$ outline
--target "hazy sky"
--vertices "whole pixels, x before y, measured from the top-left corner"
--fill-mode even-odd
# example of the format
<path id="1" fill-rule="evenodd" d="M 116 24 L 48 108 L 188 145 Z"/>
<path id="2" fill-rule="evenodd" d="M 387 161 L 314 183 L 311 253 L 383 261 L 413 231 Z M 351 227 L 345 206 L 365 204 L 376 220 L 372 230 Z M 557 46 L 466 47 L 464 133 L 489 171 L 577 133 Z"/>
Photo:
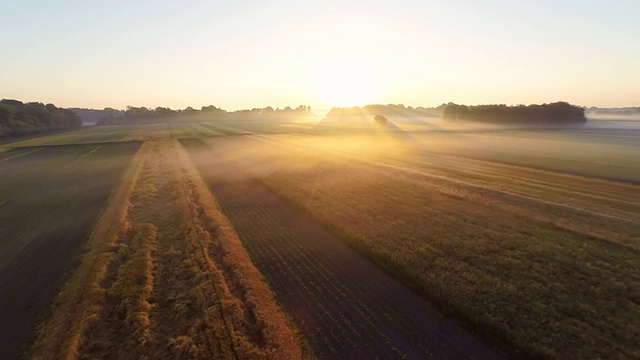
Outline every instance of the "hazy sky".
<path id="1" fill-rule="evenodd" d="M 305 104 L 317 108 L 368 103 L 398 103 L 430 106 L 450 101 L 469 104 L 488 103 L 526 104 L 563 100 L 586 106 L 640 106 L 640 0 L 536 0 L 358 1 L 163 1 L 63 1 L 3 0 L 0 7 L 0 98 L 47 102 L 67 107 L 169 106 L 175 108 L 213 104 L 228 109 Z"/>

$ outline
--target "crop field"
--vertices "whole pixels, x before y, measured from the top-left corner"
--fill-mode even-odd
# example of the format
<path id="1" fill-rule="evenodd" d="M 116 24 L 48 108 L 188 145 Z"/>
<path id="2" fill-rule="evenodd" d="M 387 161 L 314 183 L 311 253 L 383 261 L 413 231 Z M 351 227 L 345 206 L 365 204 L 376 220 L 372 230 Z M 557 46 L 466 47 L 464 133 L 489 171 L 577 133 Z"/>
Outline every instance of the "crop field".
<path id="1" fill-rule="evenodd" d="M 213 198 L 191 167 L 185 152 L 175 140 L 145 142 L 132 163 L 128 173 L 92 234 L 88 250 L 79 267 L 61 294 L 53 314 L 40 330 L 31 354 L 34 359 L 63 358 L 171 358 L 276 359 L 302 358 L 303 354 L 297 338 L 233 231 L 217 208 Z"/>
<path id="2" fill-rule="evenodd" d="M 138 147 L 138 143 L 122 143 L 118 144 L 59 146 L 13 149 L 0 153 L 0 258 L 0 300 L 0 347 L 4 358 L 14 358 L 27 336 L 59 285 L 59 279 L 69 268 L 72 260 L 86 239 L 110 193 L 122 174 L 130 157 Z"/>
<path id="3" fill-rule="evenodd" d="M 293 215 L 274 217 L 280 205 L 265 203 L 262 212 L 252 208 L 262 203 L 261 197 L 277 197 L 316 222 L 434 304 L 441 311 L 462 321 L 466 327 L 493 344 L 510 344 L 506 350 L 515 356 L 606 357 L 613 353 L 630 358 L 639 356 L 640 278 L 640 206 L 638 146 L 631 135 L 623 140 L 590 142 L 598 151 L 585 150 L 580 133 L 549 134 L 536 145 L 537 134 L 523 132 L 512 134 L 414 134 L 412 138 L 357 135 L 340 138 L 311 136 L 253 136 L 204 140 L 204 145 L 187 145 L 201 171 L 260 268 L 277 292 L 289 284 L 277 278 L 288 271 L 302 277 L 298 282 L 317 285 L 331 281 L 333 288 L 314 290 L 343 300 L 340 309 L 329 299 L 323 306 L 346 317 L 341 325 L 325 325 L 335 333 L 348 332 L 353 310 L 344 305 L 357 303 L 347 297 L 356 292 L 371 294 L 351 284 L 352 268 L 314 240 L 303 241 L 305 230 L 292 230 Z M 355 337 L 332 342 L 329 333 L 316 347 L 337 348 L 364 341 Z M 379 276 L 366 272 L 355 284 L 379 283 Z M 367 307 L 379 306 L 384 300 L 376 296 L 365 296 Z M 261 221 L 275 234 L 256 233 L 255 222 Z M 560 166 L 578 161 L 590 164 L 589 168 L 569 165 L 561 172 Z M 377 319 L 400 318 L 375 310 Z M 304 278 L 304 273 L 321 274 L 327 279 Z M 289 309 L 301 306 L 298 298 L 289 300 Z M 301 247 L 278 258 L 293 243 Z M 477 152 L 455 140 L 476 144 Z M 414 355 L 420 350 L 408 350 L 402 354 Z M 401 300 L 395 299 L 398 308 L 404 308 Z M 309 285 L 299 293 L 312 292 Z M 278 230 L 278 223 L 287 224 Z"/>
<path id="4" fill-rule="evenodd" d="M 461 358 L 496 359 L 505 356 L 487 347 L 465 331 L 454 321 L 439 314 L 426 302 L 383 272 L 305 215 L 239 169 L 228 174 L 219 161 L 211 161 L 212 157 L 220 154 L 207 148 L 209 144 L 198 141 L 183 141 L 189 151 L 248 250 L 254 262 L 267 278 L 281 303 L 308 337 L 318 356 L 323 359 L 432 358 Z"/>
<path id="5" fill-rule="evenodd" d="M 179 139 L 199 138 L 223 135 L 215 131 L 200 123 L 175 123 L 171 124 L 161 123 L 159 124 L 125 125 L 109 125 L 85 127 L 80 129 L 66 132 L 61 132 L 50 135 L 43 135 L 27 138 L 4 145 L 14 148 L 34 147 L 46 145 L 63 145 L 86 144 L 94 144 L 115 142 L 148 141 L 174 138 Z"/>
<path id="6" fill-rule="evenodd" d="M 558 130 L 450 129 L 414 125 L 389 131 L 374 129 L 315 128 L 312 123 L 208 122 L 97 126 L 0 142 L 0 358 L 69 359 L 120 358 L 287 359 L 466 358 L 485 359 L 534 357 L 571 358 L 639 358 L 640 352 L 640 157 L 639 130 L 578 128 Z"/>

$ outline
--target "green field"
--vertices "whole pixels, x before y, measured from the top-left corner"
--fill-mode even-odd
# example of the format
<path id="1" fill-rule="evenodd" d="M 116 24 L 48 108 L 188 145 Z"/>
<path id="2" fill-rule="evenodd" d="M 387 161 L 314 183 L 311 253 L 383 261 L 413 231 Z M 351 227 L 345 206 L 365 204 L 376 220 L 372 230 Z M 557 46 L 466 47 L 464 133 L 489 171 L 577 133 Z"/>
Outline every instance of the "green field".
<path id="1" fill-rule="evenodd" d="M 407 134 L 412 138 L 361 135 L 324 137 L 292 135 L 207 139 L 211 177 L 226 178 L 232 184 L 253 177 L 335 233 L 347 243 L 439 306 L 442 311 L 456 316 L 485 338 L 509 347 L 513 354 L 552 357 L 606 357 L 612 353 L 631 358 L 637 356 L 640 276 L 640 225 L 640 206 L 638 146 L 631 134 L 623 138 L 567 132 L 523 132 Z"/>
<path id="2" fill-rule="evenodd" d="M 151 144 L 180 140 L 201 175 L 284 310 L 320 358 L 402 356 L 420 359 L 435 350 L 435 356 L 458 356 L 431 340 L 416 340 L 434 315 L 428 315 L 417 325 L 410 315 L 424 300 L 381 294 L 400 285 L 415 292 L 451 321 L 462 324 L 464 331 L 447 324 L 446 331 L 458 334 L 467 330 L 505 356 L 567 358 L 640 358 L 640 141 L 639 130 L 585 129 L 544 130 L 448 129 L 414 126 L 401 131 L 318 129 L 304 123 L 228 122 L 100 126 L 0 143 L 0 283 L 3 289 L 2 312 L 13 315 L 0 326 L 6 358 L 15 355 L 38 319 L 42 319 L 64 272 L 72 268 L 72 263 L 140 144 Z M 171 221 L 156 223 L 147 215 L 131 220 L 150 224 L 169 234 Z M 175 200 L 171 192 L 162 191 L 154 201 L 165 206 Z M 294 301 L 280 294 L 289 286 L 298 289 Z M 498 357 L 478 350 L 478 357 Z M 459 341 L 449 334 L 443 343 Z M 469 339 L 469 349 L 482 346 Z M 308 324 L 317 322 L 314 334 Z M 384 274 L 391 276 L 380 285 Z"/>
<path id="3" fill-rule="evenodd" d="M 70 264 L 79 252 L 112 190 L 119 180 L 131 156 L 138 149 L 139 143 L 119 143 L 113 144 L 50 146 L 8 149 L 0 154 L 0 252 L 0 286 L 2 294 L 0 305 L 3 320 L 0 325 L 1 348 L 6 349 L 7 358 L 12 358 L 19 349 L 26 336 L 32 331 L 36 321 L 40 319 L 59 285 L 61 276 L 70 269 Z"/>

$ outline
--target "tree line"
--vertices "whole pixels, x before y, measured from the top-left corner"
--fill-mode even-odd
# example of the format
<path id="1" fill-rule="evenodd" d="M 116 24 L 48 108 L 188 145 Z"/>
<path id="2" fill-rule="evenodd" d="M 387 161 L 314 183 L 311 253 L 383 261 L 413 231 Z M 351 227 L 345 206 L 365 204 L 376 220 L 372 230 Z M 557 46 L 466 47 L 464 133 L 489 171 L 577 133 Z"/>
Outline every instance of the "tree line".
<path id="1" fill-rule="evenodd" d="M 450 103 L 445 108 L 442 116 L 444 120 L 461 120 L 503 124 L 542 124 L 546 125 L 553 124 L 580 123 L 586 122 L 585 109 L 565 102 L 554 102 L 556 103 L 543 104 L 508 106 L 503 104 L 497 105 L 483 105 L 473 106 L 461 105 Z"/>
<path id="2" fill-rule="evenodd" d="M 296 108 L 286 107 L 284 109 L 274 108 L 270 106 L 263 108 L 246 109 L 234 111 L 228 111 L 221 108 L 211 105 L 204 106 L 199 110 L 189 107 L 182 109 L 175 110 L 167 107 L 160 107 L 152 108 L 127 106 L 126 110 L 122 111 L 109 112 L 106 116 L 97 121 L 97 125 L 142 123 L 150 123 L 166 121 L 178 121 L 183 119 L 195 121 L 199 120 L 204 121 L 220 119 L 244 120 L 245 119 L 285 119 L 291 117 L 299 117 L 312 115 L 310 107 L 301 105 Z"/>
<path id="3" fill-rule="evenodd" d="M 71 110 L 59 108 L 52 104 L 45 104 L 37 102 L 32 102 L 24 103 L 17 100 L 4 99 L 0 101 L 0 137 L 8 137 L 40 133 L 43 132 L 67 129 L 80 127 L 83 124 L 81 118 Z"/>
<path id="4" fill-rule="evenodd" d="M 115 108 L 107 107 L 101 110 L 100 109 L 80 108 L 68 108 L 75 112 L 82 120 L 83 124 L 95 125 L 99 120 L 110 117 L 116 118 L 120 116 L 123 111 Z"/>
<path id="5" fill-rule="evenodd" d="M 389 118 L 429 118 L 427 117 L 436 118 L 441 117 L 447 104 L 443 104 L 436 107 L 418 107 L 406 106 L 402 104 L 388 104 L 384 105 L 376 104 L 371 104 L 371 105 L 347 107 L 333 107 L 327 115 L 328 118 L 333 117 L 344 117 L 363 116 L 370 117 L 371 114 L 374 114 Z"/>

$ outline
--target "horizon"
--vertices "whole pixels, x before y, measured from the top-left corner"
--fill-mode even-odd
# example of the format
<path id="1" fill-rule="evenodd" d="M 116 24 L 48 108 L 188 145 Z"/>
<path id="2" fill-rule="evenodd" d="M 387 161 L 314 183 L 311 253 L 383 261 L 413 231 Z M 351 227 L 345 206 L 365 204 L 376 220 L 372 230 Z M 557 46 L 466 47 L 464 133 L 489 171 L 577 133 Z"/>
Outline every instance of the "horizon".
<path id="1" fill-rule="evenodd" d="M 363 108 L 372 106 L 377 107 L 400 106 L 409 109 L 434 109 L 439 107 L 453 104 L 472 107 L 476 106 L 497 105 L 505 105 L 509 107 L 539 105 L 543 105 L 562 102 L 581 108 L 587 111 L 594 109 L 601 110 L 640 109 L 640 105 L 632 106 L 624 106 L 604 107 L 575 104 L 562 100 L 558 100 L 545 103 L 521 103 L 515 104 L 493 103 L 462 104 L 451 102 L 446 102 L 436 105 L 430 105 L 395 103 L 369 103 L 361 105 L 325 107 L 319 108 L 314 108 L 304 104 L 290 105 L 286 105 L 279 107 L 269 105 L 257 107 L 256 106 L 243 108 L 229 109 L 211 103 L 200 106 L 188 106 L 181 108 L 176 108 L 160 105 L 149 106 L 145 105 L 128 105 L 122 108 L 108 106 L 101 108 L 82 107 L 76 106 L 65 107 L 53 104 L 60 108 L 84 110 L 103 111 L 103 110 L 112 109 L 119 111 L 125 111 L 129 108 L 145 108 L 150 110 L 154 110 L 158 108 L 167 108 L 174 111 L 182 111 L 191 108 L 198 111 L 207 106 L 214 106 L 228 113 L 260 109 L 264 109 L 270 107 L 276 111 L 280 111 L 286 108 L 296 109 L 299 106 L 308 106 L 311 114 L 315 116 L 327 116 L 333 109 L 346 109 Z M 46 104 L 49 102 L 37 101 L 28 101 L 21 99 L 2 98 L 1 100 L 19 101 L 23 103 L 37 103 Z"/>
<path id="2" fill-rule="evenodd" d="M 315 109 L 310 107 L 311 113 L 315 115 L 327 115 L 332 109 L 337 109 L 363 108 L 369 106 L 402 106 L 408 109 L 424 108 L 431 109 L 446 105 L 453 104 L 467 106 L 498 105 L 505 105 L 510 107 L 548 104 L 549 103 L 506 104 L 493 103 L 463 104 L 458 104 L 451 102 L 448 102 L 436 105 L 419 105 L 396 103 L 397 104 L 389 103 L 384 104 L 380 103 L 373 103 L 361 105 L 345 106 L 339 106 L 319 108 Z M 205 104 L 201 106 L 189 106 L 181 108 L 173 108 L 160 105 L 151 106 L 139 105 L 128 105 L 122 108 L 118 108 L 109 106 L 102 108 L 94 108 L 73 106 L 65 107 L 54 104 L 58 107 L 70 109 L 77 109 L 101 111 L 108 108 L 120 111 L 126 111 L 128 107 L 137 108 L 145 108 L 153 110 L 159 107 L 165 107 L 177 111 L 184 110 L 189 107 L 199 111 L 204 107 L 209 106 L 215 106 L 222 110 L 229 112 L 234 112 L 271 107 L 275 110 L 283 110 L 287 107 L 294 109 L 298 106 L 308 106 L 303 104 L 293 105 L 287 105 L 280 107 L 276 107 L 268 105 L 263 107 L 251 107 L 232 109 L 228 109 L 212 104 Z M 631 109 L 640 108 L 640 106 L 626 106 L 606 107 L 590 106 L 568 103 L 572 105 L 583 108 L 587 111 L 591 109 Z M 47 104 L 47 102 L 39 101 L 27 101 L 20 99 L 15 99 L 3 98 L 2 100 L 16 100 L 25 103 L 40 103 Z M 567 102 L 562 100 L 549 102 L 550 103 Z"/>
<path id="3" fill-rule="evenodd" d="M 0 359 L 192 358 L 197 359 L 411 359 L 632 358 L 640 354 L 640 133 L 640 51 L 639 0 L 486 1 L 458 0 L 246 1 L 79 1 L 7 0 L 0 13 L 0 207 Z"/>
<path id="4" fill-rule="evenodd" d="M 517 4 L 496 0 L 480 5 L 467 0 L 427 4 L 407 0 L 396 4 L 358 1 L 347 5 L 336 1 L 299 4 L 287 0 L 268 7 L 245 2 L 225 5 L 194 1 L 185 4 L 157 3 L 49 4 L 40 1 L 10 2 L 0 18 L 6 26 L 0 31 L 3 48 L 12 50 L 0 59 L 0 66 L 11 71 L 0 72 L 0 98 L 92 109 L 161 106 L 176 109 L 214 105 L 231 111 L 250 108 L 306 105 L 318 110 L 372 104 L 408 104 L 412 106 L 435 106 L 450 102 L 469 105 L 488 104 L 534 104 L 564 101 L 583 107 L 634 107 L 640 105 L 640 72 L 636 71 L 640 50 L 629 45 L 640 42 L 640 32 L 633 15 L 640 11 L 640 3 L 624 0 L 611 5 L 603 1 Z"/>

